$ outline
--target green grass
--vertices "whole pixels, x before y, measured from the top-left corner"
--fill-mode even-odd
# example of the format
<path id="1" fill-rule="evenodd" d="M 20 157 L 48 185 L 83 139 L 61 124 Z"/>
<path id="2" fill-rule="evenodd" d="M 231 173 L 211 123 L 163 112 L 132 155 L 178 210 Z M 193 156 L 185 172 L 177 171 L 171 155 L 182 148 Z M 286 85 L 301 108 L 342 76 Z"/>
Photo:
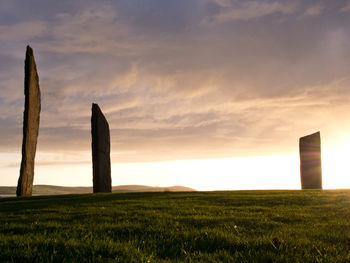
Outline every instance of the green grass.
<path id="1" fill-rule="evenodd" d="M 24 198 L 0 198 L 0 262 L 294 262 L 350 262 L 350 190 L 340 190 L 338 191 L 258 191 L 166 193 L 130 193 L 47 196 Z"/>

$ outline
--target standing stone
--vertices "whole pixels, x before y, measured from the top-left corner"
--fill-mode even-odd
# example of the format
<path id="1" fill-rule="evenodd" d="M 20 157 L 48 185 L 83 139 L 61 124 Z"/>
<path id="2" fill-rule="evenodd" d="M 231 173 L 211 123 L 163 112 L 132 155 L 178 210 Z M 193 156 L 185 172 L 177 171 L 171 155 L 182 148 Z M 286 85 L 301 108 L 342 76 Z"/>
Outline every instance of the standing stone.
<path id="1" fill-rule="evenodd" d="M 36 151 L 37 141 L 39 129 L 40 115 L 41 105 L 39 84 L 39 80 L 32 48 L 27 45 L 25 63 L 25 72 L 24 89 L 25 99 L 23 127 L 22 157 L 19 179 L 16 192 L 17 196 L 31 196 L 34 177 L 34 162 Z"/>
<path id="2" fill-rule="evenodd" d="M 92 137 L 92 151 L 93 173 L 93 193 L 102 192 L 112 192 L 111 179 L 110 150 L 110 140 L 109 125 L 106 119 L 98 105 L 93 103 L 92 106 L 91 129 Z"/>
<path id="3" fill-rule="evenodd" d="M 322 179 L 321 156 L 321 147 L 320 132 L 316 132 L 316 133 L 309 135 L 300 138 L 299 142 L 300 158 L 301 185 L 302 189 L 322 189 Z"/>

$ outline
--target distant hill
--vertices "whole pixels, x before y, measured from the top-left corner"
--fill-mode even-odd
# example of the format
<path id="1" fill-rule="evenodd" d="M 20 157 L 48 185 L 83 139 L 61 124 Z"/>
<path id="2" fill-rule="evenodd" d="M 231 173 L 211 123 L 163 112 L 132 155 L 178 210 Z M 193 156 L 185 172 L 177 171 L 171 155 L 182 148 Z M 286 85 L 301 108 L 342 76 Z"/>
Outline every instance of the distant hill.
<path id="1" fill-rule="evenodd" d="M 50 185 L 33 185 L 33 195 L 50 195 L 71 194 L 75 194 L 92 193 L 92 187 L 70 187 Z M 112 189 L 113 192 L 173 192 L 180 192 L 197 191 L 191 188 L 182 186 L 162 187 L 156 187 L 140 185 L 122 185 L 120 186 L 113 186 Z M 16 193 L 16 187 L 10 186 L 0 186 L 0 196 L 15 195 Z"/>

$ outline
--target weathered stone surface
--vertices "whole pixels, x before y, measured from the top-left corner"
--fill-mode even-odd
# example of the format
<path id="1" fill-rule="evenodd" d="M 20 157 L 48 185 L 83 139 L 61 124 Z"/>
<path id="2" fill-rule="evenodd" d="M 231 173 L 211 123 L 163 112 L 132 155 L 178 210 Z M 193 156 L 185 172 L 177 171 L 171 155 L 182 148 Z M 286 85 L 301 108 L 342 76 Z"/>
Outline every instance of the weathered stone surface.
<path id="1" fill-rule="evenodd" d="M 316 132 L 316 133 L 299 138 L 300 161 L 301 185 L 302 189 L 322 189 L 322 179 L 321 156 L 321 145 L 320 132 Z"/>
<path id="2" fill-rule="evenodd" d="M 39 84 L 39 80 L 32 48 L 27 46 L 25 62 L 25 75 L 24 86 L 25 102 L 23 126 L 22 158 L 18 183 L 16 192 L 17 196 L 31 196 L 34 177 L 34 162 L 36 151 L 37 141 L 39 129 L 40 115 L 41 105 Z"/>
<path id="3" fill-rule="evenodd" d="M 100 109 L 98 105 L 93 103 L 92 106 L 91 129 L 92 137 L 92 151 L 93 173 L 93 193 L 102 192 L 112 192 L 111 181 L 111 176 L 110 153 L 110 140 L 109 125 L 105 117 Z"/>

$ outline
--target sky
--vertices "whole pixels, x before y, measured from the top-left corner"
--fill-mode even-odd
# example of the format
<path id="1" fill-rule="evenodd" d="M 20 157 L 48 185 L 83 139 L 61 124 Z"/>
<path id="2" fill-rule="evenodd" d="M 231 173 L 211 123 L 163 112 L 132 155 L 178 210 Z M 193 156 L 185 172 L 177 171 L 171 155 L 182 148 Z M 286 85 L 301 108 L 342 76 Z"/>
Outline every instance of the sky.
<path id="1" fill-rule="evenodd" d="M 200 190 L 249 189 L 300 189 L 298 138 L 320 130 L 322 145 L 323 183 L 325 188 L 350 188 L 350 168 L 346 156 L 350 155 L 350 1 L 314 0 L 279 1 L 273 0 L 179 0 L 175 1 L 153 0 L 64 0 L 58 1 L 20 0 L 0 0 L 0 185 L 17 185 L 21 156 L 22 128 L 24 101 L 24 60 L 26 44 L 34 49 L 40 83 L 42 106 L 36 161 L 34 184 L 79 185 L 92 185 L 90 117 L 92 103 L 98 103 L 109 122 L 111 137 L 112 185 L 139 184 L 159 186 L 184 185 Z"/>

